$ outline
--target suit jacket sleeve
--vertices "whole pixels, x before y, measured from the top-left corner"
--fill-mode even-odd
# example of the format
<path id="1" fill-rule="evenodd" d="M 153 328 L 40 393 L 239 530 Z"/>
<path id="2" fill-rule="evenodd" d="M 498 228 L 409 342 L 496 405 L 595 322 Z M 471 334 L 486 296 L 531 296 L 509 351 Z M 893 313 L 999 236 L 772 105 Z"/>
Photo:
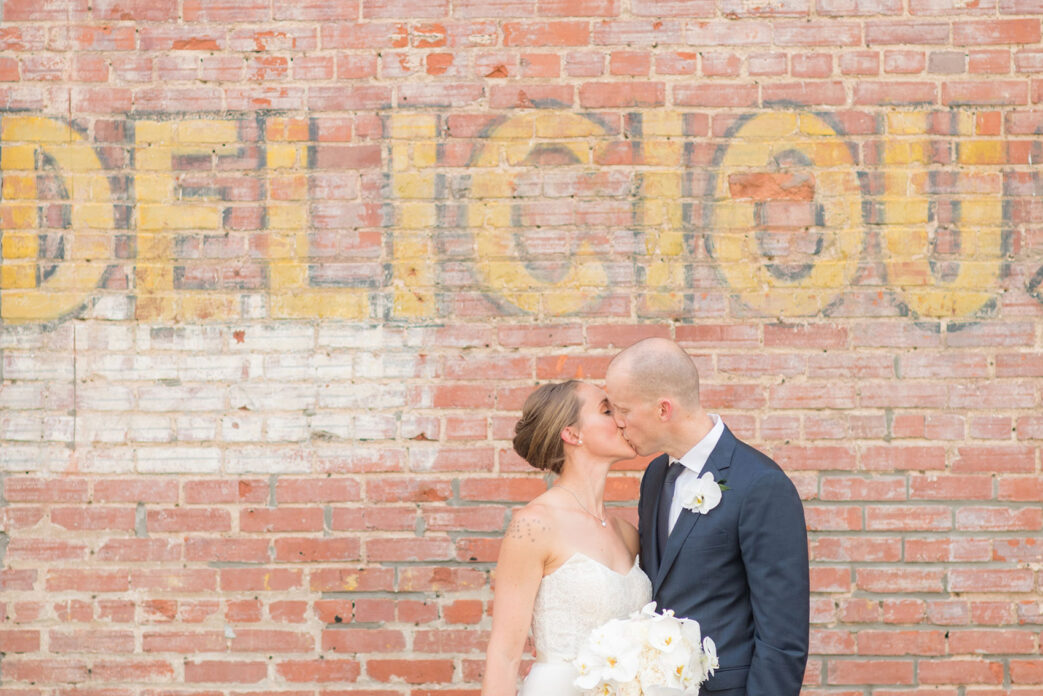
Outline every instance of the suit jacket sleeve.
<path id="1" fill-rule="evenodd" d="M 800 691 L 808 655 L 809 629 L 809 570 L 806 526 L 801 501 L 793 483 L 780 471 L 773 471 L 754 481 L 742 505 L 739 522 L 739 534 L 742 557 L 746 568 L 754 625 L 754 649 L 747 681 L 747 696 L 797 696 Z"/>

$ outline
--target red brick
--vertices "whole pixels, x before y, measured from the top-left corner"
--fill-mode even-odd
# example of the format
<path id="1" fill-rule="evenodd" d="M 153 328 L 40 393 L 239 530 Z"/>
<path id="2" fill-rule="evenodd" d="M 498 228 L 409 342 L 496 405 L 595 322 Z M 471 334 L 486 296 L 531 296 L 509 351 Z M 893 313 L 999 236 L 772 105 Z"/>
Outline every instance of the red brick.
<path id="1" fill-rule="evenodd" d="M 994 549 L 993 560 L 1012 562 L 1039 563 L 1043 561 L 1043 544 L 1035 537 L 1018 539 L 997 539 L 994 543 Z"/>
<path id="2" fill-rule="evenodd" d="M 968 57 L 968 71 L 973 74 L 1006 74 L 1010 72 L 1011 62 L 1011 56 L 1007 51 L 997 50 L 995 51 L 975 51 L 970 53 Z M 994 132 L 993 135 L 999 135 L 999 132 Z"/>
<path id="3" fill-rule="evenodd" d="M 952 629 L 949 633 L 949 649 L 951 654 L 979 654 L 984 652 L 1002 654 L 1035 653 L 1039 650 L 1036 645 L 1037 632 L 1009 629 L 997 630 L 970 630 Z"/>
<path id="4" fill-rule="evenodd" d="M 678 84 L 673 87 L 673 100 L 675 105 L 682 106 L 711 107 L 751 107 L 759 105 L 759 87 L 755 84 L 734 83 L 726 84 L 713 83 L 715 84 Z M 677 337 L 680 338 L 680 330 Z"/>
<path id="5" fill-rule="evenodd" d="M 241 479 L 237 480 L 216 480 L 186 481 L 183 486 L 186 504 L 257 503 L 266 503 L 269 494 L 268 483 L 260 479 Z"/>
<path id="6" fill-rule="evenodd" d="M 1011 501 L 1034 502 L 1043 501 L 1043 481 L 1037 476 L 1008 476 L 999 477 L 997 499 L 1003 501 Z"/>
<path id="7" fill-rule="evenodd" d="M 944 655 L 946 648 L 946 640 L 944 631 L 932 630 L 865 630 L 857 632 L 858 655 L 888 655 L 893 656 L 912 655 L 923 656 Z"/>
<path id="8" fill-rule="evenodd" d="M 188 661 L 184 664 L 185 683 L 235 683 L 248 684 L 260 682 L 266 678 L 267 672 L 267 665 L 263 662 L 209 660 L 196 662 Z"/>
<path id="9" fill-rule="evenodd" d="M 280 538 L 274 540 L 275 560 L 279 562 L 309 562 L 348 561 L 359 560 L 361 551 L 361 542 L 356 538 L 341 538 L 325 539 L 303 538 Z"/>
<path id="10" fill-rule="evenodd" d="M 40 651 L 40 633 L 36 630 L 22 630 L 0 629 L 0 652 L 12 654 L 19 653 L 34 653 Z"/>
<path id="11" fill-rule="evenodd" d="M 130 585 L 132 589 L 168 592 L 201 593 L 215 590 L 217 574 L 215 570 L 199 568 L 169 569 L 162 568 L 155 570 L 131 571 Z"/>
<path id="12" fill-rule="evenodd" d="M 177 503 L 179 496 L 179 486 L 176 480 L 157 480 L 151 477 L 143 479 L 107 479 L 99 480 L 94 483 L 92 499 L 96 502 L 119 502 L 166 503 Z"/>
<path id="13" fill-rule="evenodd" d="M 528 78 L 556 78 L 560 77 L 561 71 L 561 60 L 559 56 L 555 54 L 539 53 L 528 53 L 520 56 L 519 62 L 522 76 Z"/>
<path id="14" fill-rule="evenodd" d="M 355 22 L 324 24 L 321 28 L 321 46 L 328 49 L 374 49 L 403 48 L 409 45 L 409 30 L 405 23 Z"/>
<path id="15" fill-rule="evenodd" d="M 20 659 L 12 657 L 6 657 L 4 669 L 5 679 L 16 683 L 21 682 L 56 684 L 81 684 L 89 679 L 89 671 L 86 663 L 80 660 L 70 659 Z M 8 8 L 5 3 L 5 13 Z"/>
<path id="16" fill-rule="evenodd" d="M 919 660 L 918 665 L 918 677 L 922 684 L 1001 684 L 1003 680 L 1003 663 L 975 660 L 946 659 L 944 660 Z"/>
<path id="17" fill-rule="evenodd" d="M 987 561 L 992 558 L 992 542 L 987 539 L 972 539 L 958 538 L 956 539 L 907 539 L 905 543 L 905 560 L 909 562 L 956 562 Z"/>
<path id="18" fill-rule="evenodd" d="M 541 15 L 577 17 L 590 16 L 610 17 L 620 15 L 620 0 L 537 0 L 537 13 Z"/>
<path id="19" fill-rule="evenodd" d="M 129 590 L 129 577 L 127 571 L 122 571 L 66 569 L 52 569 L 47 571 L 46 589 L 51 592 L 71 591 L 84 592 L 123 592 Z"/>
<path id="20" fill-rule="evenodd" d="M 479 600 L 472 600 L 462 599 L 451 602 L 443 608 L 442 613 L 447 623 L 452 624 L 466 624 L 471 625 L 479 623 L 482 619 L 484 615 L 484 603 Z"/>
<path id="21" fill-rule="evenodd" d="M 428 505 L 422 508 L 422 513 L 426 529 L 437 531 L 484 531 L 489 532 L 502 531 L 506 524 L 506 511 L 502 506 L 488 507 L 458 507 L 432 506 Z"/>
<path id="22" fill-rule="evenodd" d="M 279 504 L 294 504 L 328 502 L 356 502 L 360 500 L 361 490 L 359 480 L 352 478 L 333 477 L 313 478 L 294 478 L 280 477 L 276 484 L 276 499 Z"/>
<path id="23" fill-rule="evenodd" d="M 986 445 L 976 446 L 968 445 L 957 448 L 957 457 L 952 463 L 952 472 L 1015 473 L 1030 473 L 1036 469 L 1036 453 L 1034 448 L 1017 445 Z"/>
<path id="24" fill-rule="evenodd" d="M 275 509 L 259 508 L 250 508 L 242 510 L 240 514 L 239 529 L 243 532 L 293 532 L 320 531 L 324 528 L 323 510 L 311 506 L 310 508 L 279 508 Z"/>
<path id="25" fill-rule="evenodd" d="M 1033 572 L 1027 569 L 993 570 L 952 568 L 948 574 L 948 588 L 950 592 L 992 592 L 1000 586 L 1006 593 L 1021 592 L 1030 592 L 1033 587 Z"/>
<path id="26" fill-rule="evenodd" d="M 899 538 L 879 537 L 820 537 L 811 542 L 811 554 L 813 561 L 838 562 L 842 561 L 883 563 L 900 561 L 902 556 L 901 544 Z"/>
<path id="27" fill-rule="evenodd" d="M 622 82 L 618 83 L 606 82 L 589 82 L 580 86 L 579 95 L 580 105 L 585 108 L 628 107 L 643 107 L 662 106 L 665 102 L 665 84 L 660 82 Z"/>
<path id="28" fill-rule="evenodd" d="M 810 650 L 812 654 L 847 655 L 856 654 L 855 635 L 851 631 L 837 630 L 811 629 L 810 634 Z"/>
<path id="29" fill-rule="evenodd" d="M 592 44 L 602 46 L 617 46 L 654 48 L 663 45 L 684 44 L 684 28 L 681 23 L 670 20 L 621 20 L 603 20 L 594 25 L 591 41 Z"/>
<path id="30" fill-rule="evenodd" d="M 866 23 L 866 43 L 870 46 L 877 44 L 948 44 L 950 40 L 950 25 L 946 23 L 937 23 L 918 21 L 913 22 L 903 21 L 883 21 L 877 22 L 871 21 Z"/>
<path id="31" fill-rule="evenodd" d="M 793 56 L 791 60 L 791 73 L 793 77 L 810 78 L 827 78 L 831 76 L 833 72 L 833 58 L 831 55 L 813 54 L 799 54 Z"/>
<path id="32" fill-rule="evenodd" d="M 503 26 L 503 46 L 552 46 L 557 47 L 586 46 L 590 39 L 590 31 L 589 24 L 585 22 L 552 21 L 548 22 L 506 22 Z"/>
<path id="33" fill-rule="evenodd" d="M 471 501 L 527 502 L 546 490 L 546 484 L 540 479 L 532 477 L 514 478 L 497 477 L 492 479 L 484 479 L 476 477 L 470 477 L 460 481 L 460 499 Z"/>
<path id="34" fill-rule="evenodd" d="M 454 0 L 453 7 L 453 16 L 468 17 L 526 17 L 535 14 L 536 6 L 536 0 L 495 0 L 491 2 L 487 0 Z"/>
<path id="35" fill-rule="evenodd" d="M 412 566 L 401 569 L 399 577 L 398 592 L 449 592 L 473 590 L 484 587 L 487 582 L 486 574 L 478 570 L 469 568 L 458 568 L 442 566 Z"/>
<path id="36" fill-rule="evenodd" d="M 364 20 L 405 18 L 418 19 L 438 18 L 448 16 L 449 0 L 361 0 L 362 10 L 362 16 Z"/>
<path id="37" fill-rule="evenodd" d="M 235 652 L 260 652 L 307 653 L 315 650 L 314 639 L 310 634 L 293 631 L 279 630 L 253 630 L 238 628 L 235 631 L 235 636 L 230 643 L 230 649 Z"/>
<path id="38" fill-rule="evenodd" d="M 762 100 L 764 105 L 774 105 L 841 106 L 847 103 L 847 94 L 843 82 L 809 81 L 789 83 L 770 83 L 762 86 Z"/>
<path id="39" fill-rule="evenodd" d="M 146 682 L 159 683 L 168 682 L 174 678 L 174 669 L 170 662 L 163 660 L 147 660 L 134 659 L 130 660 L 120 660 L 94 661 L 91 670 L 91 678 L 100 682 Z"/>
<path id="40" fill-rule="evenodd" d="M 1009 663 L 1011 682 L 1015 684 L 1043 684 L 1043 659 L 1021 659 L 1015 660 L 1011 659 Z"/>
<path id="41" fill-rule="evenodd" d="M 910 499 L 941 500 L 986 500 L 993 497 L 993 481 L 990 475 L 957 475 L 935 474 L 922 475 L 912 474 L 909 479 Z"/>
<path id="42" fill-rule="evenodd" d="M 906 105 L 929 104 L 937 103 L 938 98 L 936 86 L 929 82 L 910 82 L 889 81 L 885 82 L 860 82 L 855 85 L 853 103 L 857 105 Z"/>
<path id="43" fill-rule="evenodd" d="M 333 22 L 337 21 L 352 20 L 358 17 L 358 2 L 354 0 L 338 3 L 328 3 L 321 0 L 306 0 L 305 2 L 273 6 L 273 19 L 277 20 Z"/>
<path id="44" fill-rule="evenodd" d="M 215 508 L 202 509 L 186 508 L 147 509 L 146 516 L 147 529 L 154 533 L 183 532 L 187 531 L 196 532 L 205 531 L 218 532 L 231 530 L 231 519 L 227 510 Z"/>
<path id="45" fill-rule="evenodd" d="M 655 73 L 659 75 L 694 75 L 698 68 L 698 54 L 693 52 L 685 52 L 680 51 L 658 54 L 655 56 Z"/>
<path id="46" fill-rule="evenodd" d="M 49 643 L 50 651 L 54 653 L 133 653 L 135 648 L 135 639 L 134 634 L 128 631 L 107 631 L 92 629 L 66 631 L 50 630 L 49 635 Z"/>
<path id="47" fill-rule="evenodd" d="M 322 631 L 322 650 L 344 653 L 378 653 L 399 652 L 405 649 L 405 638 L 402 631 L 383 629 L 343 628 L 345 629 L 326 630 Z"/>
<path id="48" fill-rule="evenodd" d="M 314 592 L 389 591 L 394 591 L 395 573 L 394 569 L 374 568 L 364 569 L 330 569 L 312 570 L 310 574 L 311 588 Z"/>
<path id="49" fill-rule="evenodd" d="M 367 661 L 366 672 L 372 678 L 378 681 L 388 682 L 402 680 L 409 684 L 438 683 L 445 683 L 451 681 L 454 670 L 453 660 L 378 660 L 372 659 Z"/>
<path id="50" fill-rule="evenodd" d="M 453 545 L 449 539 L 433 538 L 420 539 L 416 538 L 384 538 L 366 540 L 366 556 L 368 560 L 380 562 L 395 561 L 423 561 L 448 560 L 453 557 L 452 551 Z"/>
<path id="51" fill-rule="evenodd" d="M 945 570 L 928 570 L 897 568 L 857 568 L 856 573 L 856 586 L 863 591 L 892 594 L 899 593 L 942 592 L 943 588 Z"/>
<path id="52" fill-rule="evenodd" d="M 302 588 L 303 576 L 301 570 L 278 568 L 223 568 L 220 572 L 220 586 L 222 590 L 230 592 L 257 591 L 283 591 Z"/>
<path id="53" fill-rule="evenodd" d="M 963 507 L 956 511 L 956 526 L 957 530 L 1012 531 L 1031 531 L 1043 529 L 1043 509 L 1036 507 L 1025 507 L 1013 509 L 1004 507 Z"/>
<path id="54" fill-rule="evenodd" d="M 1041 31 L 1040 22 L 1035 19 L 1015 19 L 1003 20 L 991 19 L 989 20 L 959 21 L 953 23 L 953 45 L 961 45 L 978 46 L 988 44 L 1034 44 L 1039 42 L 1041 38 Z"/>
<path id="55" fill-rule="evenodd" d="M 482 653 L 487 645 L 488 641 L 488 633 L 470 628 L 468 629 L 442 629 L 416 632 L 414 640 L 414 650 L 423 653 L 456 653 L 461 652 Z"/>
<path id="56" fill-rule="evenodd" d="M 831 660 L 828 666 L 827 683 L 836 685 L 853 684 L 912 684 L 914 679 L 914 663 L 910 660 Z"/>
<path id="57" fill-rule="evenodd" d="M 5 480 L 4 491 L 4 496 L 8 502 L 20 502 L 86 503 L 88 499 L 88 481 L 81 478 L 45 478 L 13 476 Z"/>
<path id="58" fill-rule="evenodd" d="M 297 683 L 355 682 L 361 673 L 360 663 L 356 660 L 322 659 L 320 660 L 299 660 L 276 663 L 276 672 L 280 678 L 288 682 Z"/>
<path id="59" fill-rule="evenodd" d="M 780 22 L 775 23 L 774 28 L 775 46 L 824 46 L 835 47 L 851 45 L 859 45 L 861 41 L 861 26 L 854 23 L 828 22 Z"/>
<path id="60" fill-rule="evenodd" d="M 893 500 L 905 500 L 905 478 L 879 476 L 871 478 L 823 476 L 820 480 L 821 491 L 820 496 L 822 500 L 846 501 Z"/>
<path id="61" fill-rule="evenodd" d="M 97 552 L 97 558 L 102 561 L 131 562 L 176 562 L 181 559 L 183 551 L 181 543 L 177 541 L 164 539 L 145 539 L 111 539 L 102 544 Z"/>
<path id="62" fill-rule="evenodd" d="M 981 81 L 977 82 L 947 82 L 942 85 L 941 103 L 948 106 L 961 105 L 1019 105 L 1028 104 L 1028 83 L 1019 81 Z"/>

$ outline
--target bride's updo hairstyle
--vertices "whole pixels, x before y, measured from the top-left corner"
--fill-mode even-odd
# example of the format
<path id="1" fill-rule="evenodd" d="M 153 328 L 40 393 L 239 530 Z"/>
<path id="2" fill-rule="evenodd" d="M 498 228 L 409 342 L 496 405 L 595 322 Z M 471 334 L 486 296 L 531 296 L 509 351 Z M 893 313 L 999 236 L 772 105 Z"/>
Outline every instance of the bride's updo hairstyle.
<path id="1" fill-rule="evenodd" d="M 576 393 L 578 381 L 570 380 L 565 382 L 541 385 L 525 400 L 521 419 L 516 423 L 513 449 L 534 468 L 560 474 L 565 459 L 564 446 L 561 431 L 578 420 L 582 404 Z"/>

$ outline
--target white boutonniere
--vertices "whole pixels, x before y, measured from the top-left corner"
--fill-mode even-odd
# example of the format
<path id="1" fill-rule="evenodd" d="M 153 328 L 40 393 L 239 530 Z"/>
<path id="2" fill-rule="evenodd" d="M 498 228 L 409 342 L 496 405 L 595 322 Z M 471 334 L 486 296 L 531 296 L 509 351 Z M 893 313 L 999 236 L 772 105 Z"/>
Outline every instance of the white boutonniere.
<path id="1" fill-rule="evenodd" d="M 679 486 L 679 493 L 682 506 L 687 509 L 699 514 L 706 514 L 717 506 L 722 498 L 722 492 L 729 489 L 724 483 L 715 480 L 712 472 L 706 472 L 700 477 L 682 482 Z"/>

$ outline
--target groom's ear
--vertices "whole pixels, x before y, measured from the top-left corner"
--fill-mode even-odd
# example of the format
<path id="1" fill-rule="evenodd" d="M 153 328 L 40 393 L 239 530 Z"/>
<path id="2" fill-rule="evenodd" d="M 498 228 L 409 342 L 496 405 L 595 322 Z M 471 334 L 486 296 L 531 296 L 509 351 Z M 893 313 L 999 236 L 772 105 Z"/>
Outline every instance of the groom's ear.
<path id="1" fill-rule="evenodd" d="M 657 415 L 660 420 L 664 422 L 668 421 L 671 419 L 673 411 L 673 405 L 668 399 L 660 399 L 657 404 Z"/>

